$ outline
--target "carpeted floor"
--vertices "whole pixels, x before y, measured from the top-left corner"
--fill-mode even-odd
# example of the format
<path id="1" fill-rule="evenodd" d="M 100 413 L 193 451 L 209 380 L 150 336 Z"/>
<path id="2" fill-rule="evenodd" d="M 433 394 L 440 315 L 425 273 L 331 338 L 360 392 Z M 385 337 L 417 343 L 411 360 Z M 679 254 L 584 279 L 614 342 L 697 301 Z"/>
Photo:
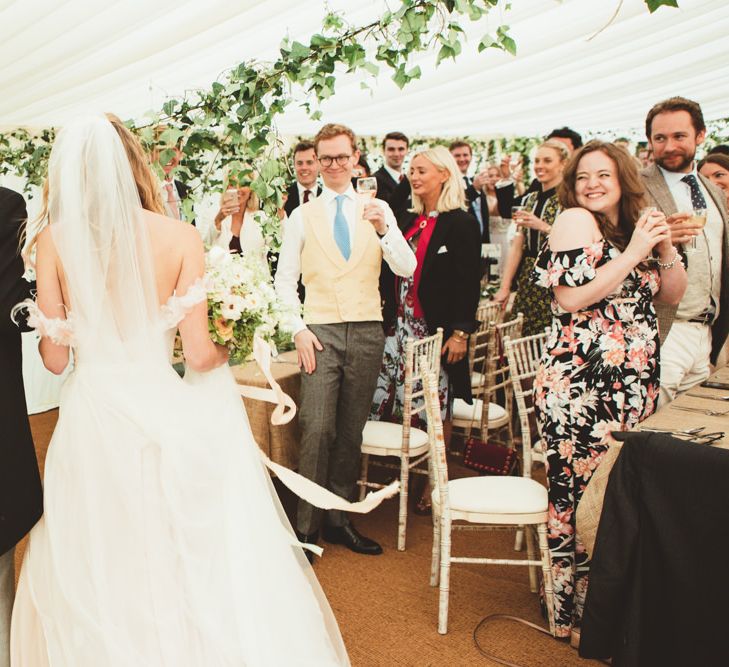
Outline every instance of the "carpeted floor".
<path id="1" fill-rule="evenodd" d="M 483 665 L 487 667 L 498 664 L 482 656 L 474 645 L 473 631 L 482 618 L 491 614 L 511 614 L 542 625 L 537 597 L 529 591 L 526 568 L 500 566 L 454 565 L 451 571 L 450 613 L 448 635 L 437 634 L 438 593 L 429 584 L 432 529 L 430 517 L 409 516 L 407 551 L 396 551 L 397 503 L 392 499 L 371 514 L 355 520 L 357 527 L 365 534 L 381 542 L 386 552 L 378 557 L 358 556 L 339 546 L 325 545 L 324 556 L 315 562 L 315 569 L 337 618 L 354 667 L 414 667 Z M 484 649 L 508 661 L 527 667 L 587 667 L 601 663 L 579 659 L 575 651 L 565 644 L 516 623 L 500 621 L 480 631 L 478 638 Z M 490 531 L 486 533 L 461 533 L 454 536 L 452 553 L 511 557 L 513 553 L 513 531 Z M 49 440 L 57 418 L 55 410 L 31 417 L 31 424 L 42 470 Z M 280 494 L 288 511 L 295 506 L 295 501 L 285 489 Z M 18 569 L 25 545 L 23 541 L 17 551 Z M 458 477 L 457 465 L 452 473 Z"/>

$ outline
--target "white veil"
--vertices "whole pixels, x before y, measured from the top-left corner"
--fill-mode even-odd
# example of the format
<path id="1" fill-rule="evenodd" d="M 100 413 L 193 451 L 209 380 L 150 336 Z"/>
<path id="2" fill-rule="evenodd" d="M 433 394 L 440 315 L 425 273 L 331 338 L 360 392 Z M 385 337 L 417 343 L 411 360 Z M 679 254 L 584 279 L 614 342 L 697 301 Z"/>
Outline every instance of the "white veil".
<path id="1" fill-rule="evenodd" d="M 117 131 L 103 115 L 84 116 L 65 126 L 56 139 L 49 160 L 49 193 L 48 210 L 54 242 L 60 257 L 71 301 L 75 337 L 83 359 L 101 352 L 107 360 L 140 355 L 153 337 L 159 306 L 153 262 L 139 195 L 126 152 Z"/>

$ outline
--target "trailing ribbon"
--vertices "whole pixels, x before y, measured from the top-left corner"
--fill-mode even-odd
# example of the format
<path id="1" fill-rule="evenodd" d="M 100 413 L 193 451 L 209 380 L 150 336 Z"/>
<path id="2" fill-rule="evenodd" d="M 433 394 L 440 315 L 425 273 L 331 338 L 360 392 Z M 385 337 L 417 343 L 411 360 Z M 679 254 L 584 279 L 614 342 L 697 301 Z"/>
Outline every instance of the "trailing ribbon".
<path id="1" fill-rule="evenodd" d="M 398 480 L 375 492 L 371 492 L 360 502 L 350 502 L 297 473 L 272 461 L 263 451 L 259 449 L 260 456 L 265 466 L 275 474 L 284 485 L 300 498 L 319 508 L 327 510 L 333 509 L 358 513 L 368 513 L 377 507 L 382 501 L 399 493 L 400 484 Z M 269 402 L 276 405 L 271 418 L 272 425 L 281 425 L 291 422 L 297 410 L 294 400 L 284 392 L 271 373 L 271 348 L 264 340 L 256 336 L 253 343 L 253 352 L 255 360 L 271 388 L 269 389 L 244 385 L 238 386 L 241 396 Z M 321 556 L 322 549 L 314 544 L 295 543 Z"/>

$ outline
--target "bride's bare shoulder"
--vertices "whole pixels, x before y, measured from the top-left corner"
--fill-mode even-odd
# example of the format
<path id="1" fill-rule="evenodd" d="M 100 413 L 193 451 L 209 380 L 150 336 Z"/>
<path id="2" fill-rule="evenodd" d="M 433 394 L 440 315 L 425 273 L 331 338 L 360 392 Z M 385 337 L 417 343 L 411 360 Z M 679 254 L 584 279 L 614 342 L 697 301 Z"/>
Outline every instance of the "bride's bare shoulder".
<path id="1" fill-rule="evenodd" d="M 169 244 L 178 247 L 183 246 L 187 248 L 191 246 L 197 247 L 202 245 L 202 240 L 196 228 L 191 224 L 150 211 L 144 210 L 143 214 L 145 221 L 153 239 L 162 241 L 164 245 Z"/>

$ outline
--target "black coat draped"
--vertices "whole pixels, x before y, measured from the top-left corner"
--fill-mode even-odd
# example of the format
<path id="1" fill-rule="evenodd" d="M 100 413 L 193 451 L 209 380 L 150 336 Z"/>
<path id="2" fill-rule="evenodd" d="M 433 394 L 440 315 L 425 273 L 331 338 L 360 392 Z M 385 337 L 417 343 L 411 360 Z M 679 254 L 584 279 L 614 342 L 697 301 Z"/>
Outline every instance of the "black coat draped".
<path id="1" fill-rule="evenodd" d="M 25 202 L 20 194 L 0 186 L 0 555 L 9 550 L 25 535 L 41 516 L 43 507 L 40 477 L 27 414 L 22 372 L 22 345 L 20 328 L 10 319 L 10 310 L 17 303 L 30 295 L 30 285 L 22 277 L 24 269 L 19 252 L 20 234 L 26 219 Z"/>
<path id="2" fill-rule="evenodd" d="M 439 326 L 443 329 L 445 343 L 455 329 L 473 334 L 478 325 L 475 316 L 480 296 L 480 232 L 478 223 L 474 216 L 461 209 L 439 213 L 423 262 L 418 294 L 430 335 L 434 334 Z M 383 324 L 386 333 L 395 325 L 396 311 L 396 278 L 384 261 L 380 283 L 383 306 Z M 471 385 L 467 358 L 455 364 L 445 365 L 453 391 L 454 397 L 471 401 Z M 403 233 L 410 229 L 418 215 L 408 211 L 398 216 L 398 224 Z"/>

